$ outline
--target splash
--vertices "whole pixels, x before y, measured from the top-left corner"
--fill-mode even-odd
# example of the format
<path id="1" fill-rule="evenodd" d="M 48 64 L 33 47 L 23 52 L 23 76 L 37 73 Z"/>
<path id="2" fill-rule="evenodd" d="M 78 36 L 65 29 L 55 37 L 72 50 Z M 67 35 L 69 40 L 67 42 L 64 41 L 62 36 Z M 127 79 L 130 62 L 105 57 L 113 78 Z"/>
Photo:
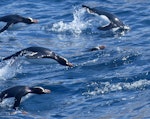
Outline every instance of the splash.
<path id="1" fill-rule="evenodd" d="M 21 72 L 21 64 L 20 60 L 19 62 L 13 59 L 3 62 L 1 62 L 0 67 L 1 67 L 0 70 L 0 79 L 5 80 L 11 78 L 15 76 L 17 72 Z"/>
<path id="2" fill-rule="evenodd" d="M 83 9 L 78 9 L 74 11 L 73 16 L 73 21 L 68 23 L 66 23 L 62 21 L 58 22 L 59 23 L 54 23 L 52 26 L 51 30 L 57 32 L 62 32 L 69 31 L 75 34 L 79 34 L 82 33 L 82 30 L 86 29 L 88 22 L 87 20 L 87 22 L 83 20 L 83 17 L 85 13 L 85 10 Z"/>
<path id="3" fill-rule="evenodd" d="M 89 33 L 103 33 L 100 35 L 107 36 L 114 36 L 118 37 L 123 36 L 130 30 L 130 27 L 125 25 L 123 29 L 120 29 L 120 27 L 115 28 L 105 31 L 99 30 L 98 27 L 103 26 L 103 27 L 109 24 L 110 22 L 107 17 L 106 17 L 103 15 L 99 15 L 92 13 L 94 15 L 87 15 L 86 13 L 86 9 L 82 8 L 75 8 L 73 14 L 73 20 L 70 22 L 59 21 L 59 22 L 52 24 L 51 28 L 45 28 L 49 31 L 58 32 L 60 33 L 61 32 L 65 33 L 64 32 L 75 34 L 73 35 L 78 35 L 84 32 Z"/>

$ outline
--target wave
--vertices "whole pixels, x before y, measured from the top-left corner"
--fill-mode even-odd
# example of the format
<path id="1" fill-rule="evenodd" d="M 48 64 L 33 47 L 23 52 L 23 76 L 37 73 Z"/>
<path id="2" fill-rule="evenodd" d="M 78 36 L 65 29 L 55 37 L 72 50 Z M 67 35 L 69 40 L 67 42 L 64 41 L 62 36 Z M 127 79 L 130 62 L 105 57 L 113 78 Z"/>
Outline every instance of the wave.
<path id="1" fill-rule="evenodd" d="M 95 82 L 91 82 L 91 83 L 87 85 L 88 89 L 88 91 L 83 93 L 83 95 L 94 95 L 103 94 L 116 91 L 128 90 L 132 90 L 139 89 L 143 90 L 145 87 L 150 86 L 150 81 L 146 79 L 141 79 L 143 80 L 136 81 L 131 83 L 127 82 L 119 82 L 115 84 L 113 84 L 109 82 L 100 82 L 102 83 Z"/>

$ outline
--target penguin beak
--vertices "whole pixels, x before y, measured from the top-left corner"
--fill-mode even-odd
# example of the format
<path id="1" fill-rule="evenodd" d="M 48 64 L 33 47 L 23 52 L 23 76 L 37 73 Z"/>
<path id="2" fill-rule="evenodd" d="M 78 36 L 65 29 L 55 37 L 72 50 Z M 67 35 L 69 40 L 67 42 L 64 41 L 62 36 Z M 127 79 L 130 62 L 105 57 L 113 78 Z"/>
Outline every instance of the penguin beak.
<path id="1" fill-rule="evenodd" d="M 34 19 L 31 21 L 34 23 L 38 23 L 38 20 Z"/>
<path id="2" fill-rule="evenodd" d="M 69 61 L 66 65 L 70 67 L 73 67 L 73 64 L 71 63 Z"/>
<path id="3" fill-rule="evenodd" d="M 51 90 L 45 89 L 44 90 L 45 95 L 46 94 L 51 93 Z"/>
<path id="4" fill-rule="evenodd" d="M 27 18 L 30 19 L 31 23 L 38 23 L 38 20 L 37 19 L 33 19 L 30 17 Z"/>

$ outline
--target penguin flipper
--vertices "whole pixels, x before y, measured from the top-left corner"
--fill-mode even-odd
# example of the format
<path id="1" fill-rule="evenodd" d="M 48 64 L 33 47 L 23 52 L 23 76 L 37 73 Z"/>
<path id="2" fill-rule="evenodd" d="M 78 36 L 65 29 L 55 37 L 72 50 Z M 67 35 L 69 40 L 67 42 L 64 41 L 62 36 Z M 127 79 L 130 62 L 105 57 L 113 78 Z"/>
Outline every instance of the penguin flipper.
<path id="1" fill-rule="evenodd" d="M 12 23 L 7 23 L 0 31 L 0 33 L 8 29 L 9 27 Z"/>
<path id="2" fill-rule="evenodd" d="M 16 98 L 15 96 L 15 102 L 13 106 L 13 109 L 15 109 L 15 111 L 17 107 L 19 107 L 21 100 L 21 96 L 17 96 Z"/>

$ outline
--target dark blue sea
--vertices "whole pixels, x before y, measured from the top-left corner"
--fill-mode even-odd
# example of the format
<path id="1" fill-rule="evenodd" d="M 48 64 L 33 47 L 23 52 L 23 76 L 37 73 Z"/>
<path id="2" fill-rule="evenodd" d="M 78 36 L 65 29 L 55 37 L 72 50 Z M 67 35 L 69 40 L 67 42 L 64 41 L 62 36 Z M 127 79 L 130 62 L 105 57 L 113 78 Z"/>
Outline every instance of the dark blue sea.
<path id="1" fill-rule="evenodd" d="M 18 14 L 25 17 L 31 17 L 39 20 L 39 23 L 30 25 L 23 24 L 17 24 L 0 34 L 0 60 L 18 51 L 31 46 L 38 46 L 48 48 L 67 59 L 74 64 L 74 67 L 70 68 L 61 65 L 51 59 L 48 62 L 43 59 L 31 60 L 24 57 L 20 57 L 14 61 L 9 60 L 0 62 L 0 92 L 8 88 L 19 85 L 34 86 L 41 86 L 51 90 L 51 94 L 39 95 L 26 95 L 22 101 L 18 111 L 14 111 L 12 108 L 14 101 L 13 99 L 5 99 L 0 105 L 0 119 L 150 119 L 150 53 L 150 0 L 81 0 L 34 0 L 1 0 L 0 5 L 0 16 L 4 16 L 10 14 Z M 101 31 L 96 28 L 102 21 L 98 18 L 89 14 L 82 8 L 82 4 L 108 11 L 119 17 L 126 25 L 130 27 L 130 30 L 124 33 L 112 33 L 112 31 Z M 95 47 L 103 44 L 106 48 L 103 50 L 93 51 L 89 52 L 88 49 Z M 4 25 L 1 21 L 0 26 Z"/>

